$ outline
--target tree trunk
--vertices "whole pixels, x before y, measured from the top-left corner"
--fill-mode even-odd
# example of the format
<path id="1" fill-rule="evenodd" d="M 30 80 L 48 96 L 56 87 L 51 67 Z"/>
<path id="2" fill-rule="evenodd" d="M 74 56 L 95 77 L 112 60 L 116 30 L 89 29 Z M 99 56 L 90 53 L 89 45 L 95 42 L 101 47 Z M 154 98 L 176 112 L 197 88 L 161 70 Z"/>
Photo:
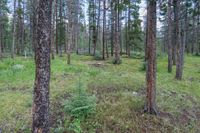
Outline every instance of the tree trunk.
<path id="1" fill-rule="evenodd" d="M 67 52 L 67 64 L 69 65 L 71 61 L 70 58 L 71 52 L 71 48 L 73 36 L 72 30 L 74 29 L 73 24 L 74 26 L 74 18 L 73 14 L 74 6 L 73 0 L 67 0 L 68 10 L 68 18 L 69 16 L 68 21 L 69 22 L 68 29 L 68 37 Z"/>
<path id="2" fill-rule="evenodd" d="M 172 71 L 172 64 L 173 66 L 172 57 L 172 18 L 171 20 L 172 12 L 171 8 L 172 4 L 172 0 L 168 0 L 168 72 L 171 73 Z"/>
<path id="3" fill-rule="evenodd" d="M 150 0 L 152 1 L 148 1 L 147 14 L 147 35 L 148 33 L 147 40 L 147 69 L 146 76 L 147 92 L 146 103 L 145 112 L 152 114 L 157 114 L 156 103 L 155 98 L 156 100 L 156 0 Z"/>
<path id="4" fill-rule="evenodd" d="M 175 15 L 174 13 L 175 17 L 175 43 L 177 47 L 177 52 L 176 50 L 177 55 L 176 66 L 176 76 L 175 76 L 177 80 L 181 80 L 182 79 L 183 67 L 183 61 L 184 51 L 184 47 L 180 40 L 180 36 L 179 21 L 179 10 L 180 0 L 174 0 L 174 5 Z"/>
<path id="5" fill-rule="evenodd" d="M 15 23 L 16 19 L 16 0 L 14 0 L 14 7 L 13 20 L 13 31 L 12 38 L 13 36 L 12 41 L 12 48 L 11 52 L 12 50 L 11 54 L 11 58 L 14 58 L 15 54 L 15 38 L 16 32 L 15 34 L 16 30 L 16 21 Z"/>
<path id="6" fill-rule="evenodd" d="M 104 0 L 103 3 L 103 8 L 104 6 L 103 13 L 103 36 L 102 41 L 103 39 L 103 45 L 102 56 L 104 61 L 105 59 L 105 34 L 106 20 L 106 0 Z"/>
<path id="7" fill-rule="evenodd" d="M 61 37 L 62 33 L 62 25 L 63 27 L 62 21 L 63 17 L 62 19 L 63 15 L 62 14 L 63 11 L 62 6 L 63 8 L 62 1 L 63 0 L 60 0 L 59 11 L 59 20 L 60 18 L 59 27 L 59 37 L 60 35 L 59 40 L 59 53 L 61 58 L 62 56 L 62 41 Z"/>
<path id="8" fill-rule="evenodd" d="M 55 23 L 57 8 L 57 1 L 59 0 L 54 0 L 53 8 L 54 6 L 53 10 L 53 14 L 52 17 L 53 17 L 51 29 L 51 51 L 52 59 L 55 59 L 54 52 L 55 52 L 54 47 L 55 40 L 54 42 L 55 38 L 54 40 L 55 27 Z"/>
<path id="9" fill-rule="evenodd" d="M 130 31 L 130 27 L 131 29 L 130 25 L 131 21 L 130 23 L 131 20 L 130 15 L 131 17 L 131 13 L 130 6 L 128 6 L 128 36 L 127 34 L 128 38 L 127 49 L 127 54 L 129 58 L 130 56 L 130 44 L 131 46 L 130 41 L 130 35 L 129 37 Z"/>
<path id="10" fill-rule="evenodd" d="M 37 38 L 37 42 L 35 48 L 35 53 L 36 73 L 34 89 L 33 106 L 32 108 L 33 116 L 32 132 L 35 133 L 50 133 L 49 120 L 49 92 L 50 72 L 50 45 L 49 47 L 51 37 L 50 34 L 50 29 L 48 28 L 51 28 L 49 20 L 49 1 L 47 0 L 39 0 L 38 13 L 37 35 L 36 38 Z"/>
<path id="11" fill-rule="evenodd" d="M 111 56 L 113 56 L 113 53 L 114 49 L 113 51 L 114 47 L 114 2 L 115 1 L 111 0 Z"/>
<path id="12" fill-rule="evenodd" d="M 119 23 L 118 18 L 119 17 L 118 14 L 119 9 L 118 11 L 119 6 L 118 2 L 120 0 L 115 1 L 115 7 L 116 7 L 114 12 L 115 18 L 115 44 L 114 45 L 115 49 L 115 53 L 114 64 L 120 64 L 121 63 L 120 60 L 120 47 L 119 44 L 120 46 L 119 41 L 119 26 L 117 25 L 119 25 L 118 21 Z"/>
<path id="13" fill-rule="evenodd" d="M 96 18 L 94 17 L 96 17 L 95 13 L 96 15 L 95 4 L 96 3 L 95 0 L 93 0 L 92 5 L 93 3 L 93 23 L 92 21 L 93 25 L 92 23 L 93 31 L 93 49 L 94 47 L 93 52 L 94 57 L 96 54 L 96 37 L 97 39 L 96 34 Z"/>
<path id="14" fill-rule="evenodd" d="M 2 57 L 2 38 L 3 40 L 2 34 L 3 30 L 1 29 L 3 28 L 1 23 L 0 26 L 0 60 Z"/>

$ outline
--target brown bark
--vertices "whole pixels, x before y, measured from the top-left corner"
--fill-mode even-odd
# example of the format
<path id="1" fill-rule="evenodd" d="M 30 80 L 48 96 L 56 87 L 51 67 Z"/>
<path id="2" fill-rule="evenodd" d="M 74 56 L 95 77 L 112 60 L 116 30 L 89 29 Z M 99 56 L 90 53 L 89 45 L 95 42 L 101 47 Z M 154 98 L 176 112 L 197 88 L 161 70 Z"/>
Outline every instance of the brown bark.
<path id="1" fill-rule="evenodd" d="M 51 29 L 51 51 L 52 59 L 56 58 L 55 57 L 54 55 L 55 51 L 54 45 L 55 41 L 54 37 L 55 29 L 55 23 L 57 8 L 57 1 L 59 0 L 54 0 L 53 8 L 54 6 L 53 10 L 53 14 L 52 17 L 53 17 Z"/>
<path id="2" fill-rule="evenodd" d="M 119 1 L 118 3 L 119 0 L 115 1 L 115 7 L 116 7 L 114 12 L 115 18 L 115 42 L 114 47 L 115 51 L 114 64 L 120 64 L 121 63 L 120 58 L 120 51 L 119 36 L 119 24 L 118 17 L 119 17 L 118 13 L 119 3 L 118 5 Z"/>
<path id="3" fill-rule="evenodd" d="M 94 47 L 93 52 L 94 57 L 96 54 L 96 38 L 97 40 L 96 31 L 96 17 L 95 19 L 96 15 L 95 4 L 96 3 L 95 0 L 93 0 L 92 3 L 93 7 L 93 11 L 91 12 L 93 12 L 93 16 L 92 20 L 93 20 L 92 24 L 93 30 L 93 37 L 92 38 L 93 42 L 92 40 L 93 44 L 93 49 Z"/>
<path id="4" fill-rule="evenodd" d="M 67 64 L 69 65 L 71 61 L 70 57 L 71 55 L 71 49 L 73 37 L 73 32 L 74 26 L 73 28 L 74 23 L 73 25 L 74 21 L 73 12 L 74 8 L 74 4 L 73 0 L 67 0 L 68 10 L 68 36 L 67 51 Z"/>
<path id="5" fill-rule="evenodd" d="M 102 37 L 103 43 L 103 47 L 102 50 L 103 48 L 102 53 L 102 59 L 105 60 L 105 35 L 106 21 L 106 0 L 104 0 L 103 3 L 104 8 L 103 11 L 103 39 Z"/>
<path id="6" fill-rule="evenodd" d="M 51 27 L 49 21 L 49 1 L 47 0 L 39 0 L 38 13 L 37 34 L 36 33 L 37 42 L 35 48 L 35 54 L 36 72 L 34 90 L 33 104 L 32 111 L 33 115 L 32 132 L 35 133 L 50 133 L 49 122 L 49 91 L 50 71 L 50 45 L 49 47 L 51 37 L 50 34 L 50 29 Z"/>
<path id="7" fill-rule="evenodd" d="M 17 40 L 16 51 L 17 55 L 21 54 L 22 52 L 22 38 L 23 40 L 22 36 L 23 37 L 22 33 L 23 35 L 23 31 L 22 27 L 23 29 L 22 22 L 22 13 L 21 0 L 18 0 L 18 5 L 17 12 L 18 10 L 17 17 L 17 36 L 16 34 Z"/>
<path id="8" fill-rule="evenodd" d="M 128 36 L 127 34 L 128 38 L 127 50 L 127 54 L 129 58 L 130 56 L 130 44 L 131 46 L 130 41 L 130 35 L 129 37 L 130 31 L 130 27 L 131 29 L 130 24 L 131 19 L 130 16 L 131 16 L 130 5 L 128 8 Z"/>
<path id="9" fill-rule="evenodd" d="M 147 22 L 147 32 L 148 36 L 147 37 L 147 68 L 146 75 L 147 93 L 146 102 L 146 106 L 144 111 L 147 113 L 154 114 L 156 115 L 157 114 L 156 103 L 155 98 L 156 100 L 156 0 L 150 0 L 152 1 L 148 1 Z"/>
<path id="10" fill-rule="evenodd" d="M 114 47 L 114 29 L 115 31 L 114 26 L 114 18 L 115 20 L 114 16 L 115 18 L 114 13 L 114 2 L 115 1 L 111 0 L 111 56 L 113 56 L 113 53 L 114 49 L 113 51 Z"/>
<path id="11" fill-rule="evenodd" d="M 16 25 L 16 21 L 15 23 L 16 19 L 16 0 L 14 0 L 14 7 L 13 20 L 13 28 L 12 26 L 13 29 L 12 38 L 13 36 L 12 41 L 12 49 L 11 52 L 12 50 L 11 54 L 11 58 L 14 58 L 15 54 L 15 39 Z"/>
<path id="12" fill-rule="evenodd" d="M 172 57 L 172 17 L 171 19 L 172 13 L 172 9 L 171 8 L 172 4 L 172 0 L 168 0 L 168 72 L 171 73 L 172 71 L 172 64 L 173 66 Z"/>
<path id="13" fill-rule="evenodd" d="M 175 76 L 177 80 L 181 80 L 182 78 L 183 68 L 183 64 L 184 48 L 186 46 L 183 46 L 183 43 L 181 43 L 179 24 L 179 12 L 180 0 L 174 0 L 174 6 L 175 10 L 174 8 L 175 12 L 174 11 L 175 15 L 174 13 L 175 17 L 175 43 L 177 47 L 177 52 L 176 50 L 177 55 L 176 66 L 176 76 Z"/>

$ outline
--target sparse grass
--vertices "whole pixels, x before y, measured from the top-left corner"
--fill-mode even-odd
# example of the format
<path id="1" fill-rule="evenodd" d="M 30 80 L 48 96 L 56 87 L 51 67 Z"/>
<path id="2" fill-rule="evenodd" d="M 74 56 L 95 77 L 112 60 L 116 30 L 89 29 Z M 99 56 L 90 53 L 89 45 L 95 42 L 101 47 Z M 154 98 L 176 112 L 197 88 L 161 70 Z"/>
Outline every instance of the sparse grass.
<path id="1" fill-rule="evenodd" d="M 183 80 L 179 81 L 175 80 L 175 67 L 173 68 L 173 72 L 171 74 L 167 73 L 167 58 L 160 57 L 158 60 L 157 75 L 157 102 L 158 108 L 161 113 L 158 117 L 146 115 L 141 113 L 145 99 L 145 72 L 140 70 L 143 63 L 142 59 L 133 59 L 123 58 L 122 64 L 118 65 L 112 65 L 112 58 L 105 61 L 95 61 L 91 56 L 82 56 L 72 55 L 72 65 L 67 65 L 66 61 L 66 57 L 56 57 L 56 59 L 51 61 L 51 88 L 50 93 L 52 124 L 52 131 L 60 126 L 64 126 L 63 111 L 62 103 L 72 94 L 78 82 L 80 76 L 81 80 L 88 89 L 88 93 L 97 97 L 97 110 L 96 114 L 86 120 L 81 125 L 84 131 L 91 133 L 97 131 L 107 133 L 122 132 L 135 132 L 137 133 L 144 132 L 148 129 L 152 132 L 179 132 L 194 133 L 199 132 L 200 122 L 200 58 L 196 56 L 187 56 L 185 62 Z M 1 60 L 0 65 L 0 127 L 6 133 L 19 131 L 29 133 L 31 126 L 31 109 L 35 67 L 33 58 L 24 59 L 23 57 L 18 57 L 14 60 L 10 59 L 5 59 Z M 12 69 L 15 64 L 23 65 L 23 69 Z"/>

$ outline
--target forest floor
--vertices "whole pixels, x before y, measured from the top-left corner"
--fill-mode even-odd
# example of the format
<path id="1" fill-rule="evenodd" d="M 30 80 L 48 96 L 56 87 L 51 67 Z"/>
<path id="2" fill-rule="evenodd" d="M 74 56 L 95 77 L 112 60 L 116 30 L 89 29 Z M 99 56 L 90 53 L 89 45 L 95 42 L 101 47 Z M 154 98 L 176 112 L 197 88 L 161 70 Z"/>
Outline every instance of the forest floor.
<path id="1" fill-rule="evenodd" d="M 56 59 L 51 61 L 51 77 L 50 90 L 51 112 L 51 128 L 52 132 L 62 132 L 68 128 L 69 120 L 65 120 L 65 115 L 63 111 L 63 102 L 70 97 L 79 84 L 85 88 L 86 88 L 89 95 L 95 95 L 97 100 L 96 111 L 93 115 L 84 120 L 84 122 L 79 123 L 82 132 L 91 133 L 95 132 L 100 133 L 135 133 L 150 132 L 155 133 L 159 132 L 166 133 L 200 133 L 200 57 L 188 56 L 185 59 L 183 79 L 182 81 L 175 80 L 175 65 L 171 74 L 167 73 L 167 57 L 158 57 L 157 78 L 157 105 L 159 112 L 159 116 L 153 116 L 142 113 L 145 99 L 145 71 L 142 70 L 143 64 L 142 59 L 133 59 L 123 58 L 122 64 L 118 65 L 112 65 L 112 58 L 105 61 L 96 61 L 90 56 L 82 56 L 72 55 L 72 65 L 66 65 L 66 57 L 56 57 Z M 23 57 L 18 57 L 14 60 L 10 59 L 4 59 L 0 61 L 0 128 L 4 133 L 18 132 L 29 133 L 31 129 L 31 111 L 33 92 L 33 88 L 35 72 L 35 67 L 33 58 L 24 59 Z"/>

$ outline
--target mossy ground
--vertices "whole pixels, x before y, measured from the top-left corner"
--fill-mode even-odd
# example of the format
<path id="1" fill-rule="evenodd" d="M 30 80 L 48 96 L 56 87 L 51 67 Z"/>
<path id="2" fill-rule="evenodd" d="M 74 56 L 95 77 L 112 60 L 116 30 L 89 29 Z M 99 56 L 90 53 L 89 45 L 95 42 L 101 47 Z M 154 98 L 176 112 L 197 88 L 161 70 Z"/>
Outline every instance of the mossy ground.
<path id="1" fill-rule="evenodd" d="M 64 123 L 62 102 L 66 99 L 70 97 L 80 80 L 83 85 L 87 87 L 88 93 L 97 97 L 97 113 L 84 121 L 81 126 L 84 132 L 119 133 L 133 133 L 131 132 L 139 133 L 148 131 L 151 132 L 161 132 L 165 133 L 170 132 L 176 132 L 195 133 L 200 132 L 200 58 L 193 56 L 186 56 L 185 60 L 183 80 L 179 81 L 175 80 L 175 66 L 172 73 L 167 73 L 167 57 L 158 57 L 157 74 L 157 104 L 160 115 L 158 116 L 150 116 L 142 113 L 145 99 L 145 72 L 141 70 L 142 68 L 142 60 L 138 59 L 134 59 L 122 58 L 122 64 L 118 65 L 112 65 L 112 58 L 105 61 L 95 61 L 91 56 L 84 56 L 72 55 L 72 64 L 67 66 L 66 57 L 56 57 L 56 59 L 51 61 L 51 82 L 50 87 L 51 117 L 52 133 L 57 128 L 66 126 Z M 31 126 L 31 112 L 33 89 L 35 71 L 34 58 L 29 58 L 18 57 L 14 60 L 10 59 L 4 59 L 0 61 L 0 127 L 5 133 L 14 132 L 30 132 Z M 12 68 L 17 64 L 23 65 L 23 68 L 16 69 Z"/>

